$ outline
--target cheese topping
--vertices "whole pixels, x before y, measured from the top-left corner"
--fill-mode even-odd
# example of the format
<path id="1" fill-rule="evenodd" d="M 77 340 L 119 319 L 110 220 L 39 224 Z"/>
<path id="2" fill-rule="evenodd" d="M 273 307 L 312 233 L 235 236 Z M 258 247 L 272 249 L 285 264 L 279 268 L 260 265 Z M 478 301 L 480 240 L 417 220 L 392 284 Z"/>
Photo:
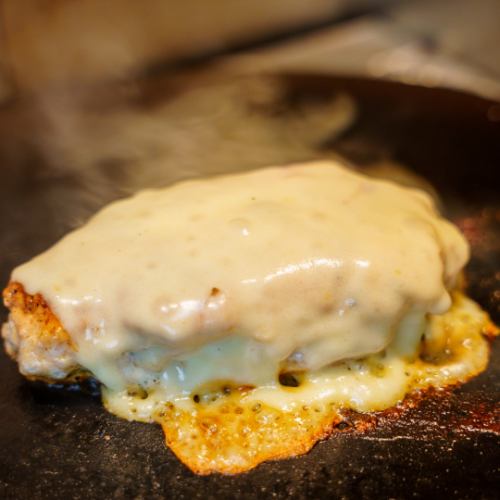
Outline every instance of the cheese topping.
<path id="1" fill-rule="evenodd" d="M 468 245 L 454 226 L 439 217 L 430 197 L 422 192 L 361 176 L 333 162 L 316 162 L 201 180 L 192 180 L 163 189 L 145 191 L 104 208 L 84 226 L 66 236 L 50 250 L 14 270 L 12 279 L 23 284 L 29 294 L 41 293 L 74 341 L 78 363 L 93 373 L 110 391 L 119 394 L 133 387 L 156 390 L 164 399 L 184 397 L 208 382 L 226 380 L 239 384 L 272 387 L 282 371 L 316 371 L 342 360 L 359 358 L 385 350 L 397 338 L 415 346 L 424 332 L 426 315 L 443 313 L 451 306 L 449 291 L 468 257 Z"/>

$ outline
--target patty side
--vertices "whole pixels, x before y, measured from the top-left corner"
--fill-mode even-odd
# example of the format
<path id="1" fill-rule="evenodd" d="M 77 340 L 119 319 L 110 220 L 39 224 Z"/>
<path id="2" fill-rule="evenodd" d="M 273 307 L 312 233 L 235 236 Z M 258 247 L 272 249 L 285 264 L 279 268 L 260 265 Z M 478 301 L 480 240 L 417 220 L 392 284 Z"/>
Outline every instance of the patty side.
<path id="1" fill-rule="evenodd" d="M 29 379 L 51 382 L 71 381 L 72 375 L 80 369 L 76 359 L 76 348 L 69 335 L 51 309 L 49 305 L 41 294 L 30 295 L 25 290 L 22 284 L 15 282 L 10 282 L 3 292 L 4 305 L 11 311 L 7 321 L 2 327 L 2 336 L 4 340 L 5 349 L 9 356 L 18 362 L 20 372 Z"/>

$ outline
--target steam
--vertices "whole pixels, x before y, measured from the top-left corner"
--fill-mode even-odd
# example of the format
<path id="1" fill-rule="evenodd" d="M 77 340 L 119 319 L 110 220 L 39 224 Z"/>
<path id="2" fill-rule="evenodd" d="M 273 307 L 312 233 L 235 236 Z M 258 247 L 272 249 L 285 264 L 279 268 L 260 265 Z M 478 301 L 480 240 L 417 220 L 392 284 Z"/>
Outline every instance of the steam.
<path id="1" fill-rule="evenodd" d="M 0 280 L 5 283 L 12 268 L 47 248 L 71 229 L 80 225 L 103 205 L 141 189 L 162 187 L 183 179 L 240 171 L 265 166 L 336 156 L 334 151 L 320 147 L 338 136 L 355 122 L 357 106 L 348 95 L 323 96 L 320 100 L 290 99 L 286 86 L 276 79 L 263 77 L 247 78 L 174 90 L 169 81 L 149 86 L 138 82 L 93 89 L 69 89 L 49 92 L 0 113 L 0 163 L 2 183 L 0 187 L 0 245 L 3 249 Z M 370 169 L 365 165 L 362 171 L 381 177 L 397 178 L 407 184 L 428 188 L 402 166 L 388 163 Z"/>
<path id="2" fill-rule="evenodd" d="M 44 124 L 39 131 L 37 145 L 47 167 L 45 175 L 54 178 L 72 177 L 77 182 L 79 189 L 75 200 L 79 207 L 79 213 L 73 215 L 72 225 L 79 224 L 92 212 L 105 203 L 143 188 L 165 186 L 182 179 L 239 171 L 266 165 L 300 161 L 317 157 L 317 144 L 339 133 L 352 123 L 355 112 L 354 102 L 343 94 L 320 104 L 304 104 L 290 111 L 284 104 L 284 90 L 275 79 L 252 78 L 218 85 L 210 85 L 185 91 L 173 98 L 167 98 L 150 106 L 137 104 L 132 97 L 110 104 L 90 100 L 86 94 L 46 96 L 40 102 L 40 111 Z M 59 203 L 56 196 L 51 203 Z"/>

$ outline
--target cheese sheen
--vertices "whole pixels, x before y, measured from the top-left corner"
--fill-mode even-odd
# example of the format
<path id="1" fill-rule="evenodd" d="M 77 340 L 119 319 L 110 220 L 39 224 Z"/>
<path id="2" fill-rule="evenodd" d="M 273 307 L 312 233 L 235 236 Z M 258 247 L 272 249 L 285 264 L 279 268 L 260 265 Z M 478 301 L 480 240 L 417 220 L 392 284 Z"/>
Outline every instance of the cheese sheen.
<path id="1" fill-rule="evenodd" d="M 444 313 L 451 305 L 449 292 L 468 258 L 468 244 L 455 227 L 439 216 L 430 197 L 421 191 L 400 187 L 390 182 L 369 179 L 329 160 L 184 182 L 162 189 L 145 191 L 105 207 L 84 226 L 66 236 L 50 250 L 14 270 L 12 280 L 23 283 L 28 293 L 41 293 L 73 339 L 79 364 L 93 373 L 108 389 L 118 394 L 134 385 L 160 390 L 164 398 L 178 398 L 211 381 L 228 380 L 237 383 L 271 387 L 281 370 L 318 371 L 333 363 L 380 353 L 398 338 L 415 346 L 424 331 L 426 315 Z"/>

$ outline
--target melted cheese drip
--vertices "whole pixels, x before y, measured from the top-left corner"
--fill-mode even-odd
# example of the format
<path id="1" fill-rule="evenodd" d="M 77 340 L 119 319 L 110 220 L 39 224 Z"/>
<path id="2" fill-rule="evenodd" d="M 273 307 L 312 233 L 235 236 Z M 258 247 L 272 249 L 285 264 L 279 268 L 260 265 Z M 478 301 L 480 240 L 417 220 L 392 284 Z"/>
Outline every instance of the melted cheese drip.
<path id="1" fill-rule="evenodd" d="M 414 390 L 430 386 L 441 387 L 466 380 L 484 369 L 488 360 L 489 350 L 488 343 L 482 336 L 489 328 L 493 328 L 486 313 L 474 302 L 457 292 L 452 308 L 444 315 L 431 317 L 418 336 L 398 335 L 385 351 L 360 359 L 350 359 L 313 371 L 308 371 L 298 375 L 300 382 L 299 387 L 286 387 L 273 379 L 255 388 L 245 388 L 240 403 L 245 404 L 262 403 L 285 412 L 304 406 L 321 405 L 334 403 L 337 408 L 347 408 L 362 412 L 383 410 L 398 403 Z M 193 393 L 166 396 L 164 391 L 155 387 L 148 393 L 139 394 L 129 391 L 104 390 L 104 397 L 107 407 L 114 413 L 126 418 L 148 422 L 154 419 L 155 411 L 163 407 L 166 400 L 172 401 L 178 406 L 187 410 L 196 409 L 199 405 L 193 401 Z M 425 360 L 425 345 L 439 344 Z M 203 386 L 198 384 L 198 396 L 203 400 Z M 198 374 L 193 384 L 204 378 Z M 207 392 L 209 397 L 218 391 Z M 206 358 L 200 361 L 211 362 Z"/>
<path id="2" fill-rule="evenodd" d="M 205 474 L 212 472 L 235 473 L 245 471 L 266 460 L 305 453 L 320 439 L 332 433 L 333 426 L 343 419 L 343 412 L 348 409 L 364 412 L 382 410 L 397 404 L 414 391 L 432 386 L 439 388 L 464 381 L 486 368 L 490 346 L 482 334 L 495 335 L 498 331 L 489 321 L 488 315 L 473 302 L 459 293 L 455 293 L 452 308 L 443 315 L 430 317 L 422 339 L 404 335 L 398 336 L 384 352 L 361 359 L 343 361 L 319 370 L 302 374 L 299 387 L 285 387 L 275 382 L 252 389 L 246 387 L 204 392 L 203 388 L 191 398 L 179 396 L 166 402 L 164 392 L 156 390 L 138 396 L 127 392 L 105 391 L 102 397 L 106 406 L 112 412 L 130 420 L 155 421 L 162 425 L 168 445 L 179 458 L 195 472 Z"/>
<path id="3" fill-rule="evenodd" d="M 451 224 L 439 217 L 430 198 L 425 193 L 366 178 L 329 161 L 294 166 L 270 168 L 248 173 L 180 183 L 167 189 L 145 191 L 106 207 L 80 229 L 71 233 L 48 251 L 14 270 L 12 280 L 22 282 L 29 293 L 41 293 L 75 342 L 79 364 L 93 373 L 109 390 L 118 395 L 136 386 L 157 393 L 161 400 L 185 398 L 200 385 L 217 380 L 260 386 L 257 397 L 285 407 L 298 396 L 295 392 L 291 400 L 275 389 L 280 369 L 313 371 L 306 385 L 313 392 L 341 376 L 329 365 L 342 360 L 359 358 L 383 351 L 397 338 L 409 344 L 411 353 L 424 330 L 426 314 L 443 314 L 450 306 L 449 290 L 468 257 L 466 241 Z M 362 401 L 364 371 L 359 369 L 355 379 L 346 378 L 343 393 L 331 389 L 329 396 Z M 380 394 L 400 385 L 401 360 L 387 351 L 392 362 L 387 367 L 395 376 L 382 382 Z"/>

